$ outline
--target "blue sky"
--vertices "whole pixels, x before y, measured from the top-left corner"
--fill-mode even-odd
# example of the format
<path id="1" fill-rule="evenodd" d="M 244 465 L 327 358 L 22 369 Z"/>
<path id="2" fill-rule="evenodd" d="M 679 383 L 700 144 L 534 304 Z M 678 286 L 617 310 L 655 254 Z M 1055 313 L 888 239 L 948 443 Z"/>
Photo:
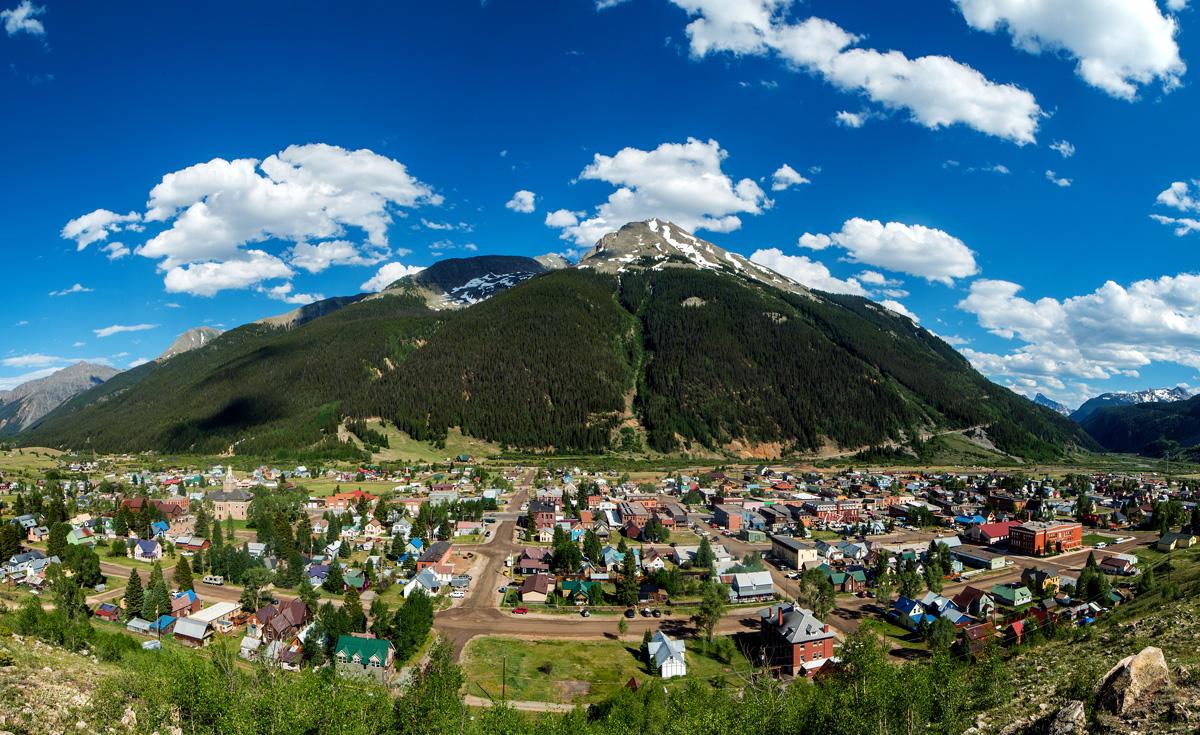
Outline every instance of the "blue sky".
<path id="1" fill-rule="evenodd" d="M 0 0 L 0 91 L 5 99 L 0 195 L 7 286 L 0 326 L 0 389 L 82 358 L 124 366 L 159 354 L 181 330 L 204 324 L 229 327 L 292 308 L 309 297 L 355 293 L 442 258 L 480 253 L 580 253 L 602 232 L 626 220 L 662 216 L 818 288 L 861 293 L 910 314 L 952 342 L 988 376 L 1029 394 L 1041 390 L 1072 404 L 1102 391 L 1200 382 L 1200 281 L 1194 252 L 1200 237 L 1200 152 L 1195 143 L 1200 104 L 1187 64 L 1196 54 L 1200 14 L 1184 0 L 942 0 L 930 3 L 758 0 L 601 0 L 445 0 L 439 3 L 360 3 L 331 12 L 328 3 L 106 4 Z"/>

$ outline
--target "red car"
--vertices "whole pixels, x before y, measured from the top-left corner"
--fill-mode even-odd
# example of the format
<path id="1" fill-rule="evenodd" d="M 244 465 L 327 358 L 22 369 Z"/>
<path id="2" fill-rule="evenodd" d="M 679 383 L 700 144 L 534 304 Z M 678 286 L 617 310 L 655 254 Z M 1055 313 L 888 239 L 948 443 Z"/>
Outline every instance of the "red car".
<path id="1" fill-rule="evenodd" d="M 528 608 L 524 606 L 514 608 L 513 613 L 521 615 L 526 614 L 529 612 Z"/>

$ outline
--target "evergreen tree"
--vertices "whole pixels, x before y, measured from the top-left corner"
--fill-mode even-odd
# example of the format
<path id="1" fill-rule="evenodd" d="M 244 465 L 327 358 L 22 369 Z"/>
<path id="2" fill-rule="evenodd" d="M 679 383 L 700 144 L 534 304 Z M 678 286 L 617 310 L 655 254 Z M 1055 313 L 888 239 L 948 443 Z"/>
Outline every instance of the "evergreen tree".
<path id="1" fill-rule="evenodd" d="M 621 576 L 616 585 L 616 591 L 619 604 L 627 606 L 637 605 L 639 594 L 639 574 L 637 564 L 632 550 L 627 550 L 624 554 L 621 565 Z"/>
<path id="2" fill-rule="evenodd" d="M 599 537 L 593 529 L 588 529 L 585 533 L 583 544 L 583 556 L 594 564 L 598 564 L 602 562 L 603 552 Z"/>
<path id="3" fill-rule="evenodd" d="M 712 569 L 715 559 L 715 554 L 712 549 L 707 537 L 703 537 L 694 558 L 693 564 L 695 568 L 706 569 Z"/>
<path id="4" fill-rule="evenodd" d="M 152 622 L 162 615 L 169 615 L 171 611 L 171 603 L 169 594 L 160 573 L 159 578 L 147 587 L 142 609 L 142 617 Z"/>
<path id="5" fill-rule="evenodd" d="M 235 538 L 235 529 L 234 520 L 231 515 L 226 518 L 225 525 L 226 535 L 227 541 L 233 541 Z"/>
<path id="6" fill-rule="evenodd" d="M 194 581 L 191 566 L 187 557 L 181 555 L 178 562 L 173 571 L 173 581 L 176 588 L 180 591 L 184 591 L 194 589 Z"/>
<path id="7" fill-rule="evenodd" d="M 125 612 L 127 618 L 131 618 L 140 616 L 143 608 L 144 600 L 144 594 L 141 579 L 136 569 L 131 569 L 129 580 L 124 594 Z"/>
<path id="8" fill-rule="evenodd" d="M 347 618 L 350 631 L 361 633 L 366 631 L 367 622 L 366 615 L 363 608 L 359 591 L 355 588 L 351 586 L 346 590 L 343 600 L 343 610 Z"/>
<path id="9" fill-rule="evenodd" d="M 298 597 L 306 606 L 311 613 L 315 613 L 319 600 L 319 595 L 309 580 L 308 576 L 305 573 L 301 578 L 298 588 Z"/>
<path id="10" fill-rule="evenodd" d="M 345 585 L 342 570 L 338 561 L 335 559 L 330 561 L 327 575 L 322 584 L 322 589 L 337 594 L 343 593 Z"/>
<path id="11" fill-rule="evenodd" d="M 70 530 L 70 526 L 64 522 L 60 521 L 52 524 L 49 530 L 49 535 L 47 547 L 47 555 L 51 557 L 57 556 L 60 560 L 65 556 L 67 545 L 67 536 Z"/>

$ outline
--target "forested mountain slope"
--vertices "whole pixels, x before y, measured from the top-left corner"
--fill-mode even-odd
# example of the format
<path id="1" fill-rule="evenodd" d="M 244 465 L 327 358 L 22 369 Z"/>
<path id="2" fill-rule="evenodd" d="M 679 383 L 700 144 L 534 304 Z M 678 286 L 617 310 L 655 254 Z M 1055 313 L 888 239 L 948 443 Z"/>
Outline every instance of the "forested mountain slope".
<path id="1" fill-rule="evenodd" d="M 1155 402 L 1102 408 L 1093 412 L 1083 419 L 1081 425 L 1096 441 L 1110 451 L 1141 453 L 1150 456 L 1159 456 L 1177 449 L 1200 446 L 1200 396 L 1185 400 L 1170 402 Z"/>
<path id="2" fill-rule="evenodd" d="M 931 431 L 982 427 L 1002 451 L 1030 459 L 1050 459 L 1072 446 L 1095 448 L 1095 443 L 1072 422 L 982 378 L 954 349 L 909 320 L 865 299 L 773 286 L 773 279 L 675 229 L 671 235 L 721 266 L 698 265 L 655 246 L 646 223 L 627 227 L 612 268 L 581 267 L 536 274 L 478 303 L 447 311 L 427 308 L 427 294 L 399 288 L 285 330 L 261 324 L 244 326 L 153 368 L 131 371 L 63 406 L 24 435 L 29 443 L 94 447 L 99 450 L 154 449 L 258 453 L 351 452 L 335 440 L 339 418 L 380 416 L 418 439 L 438 441 L 452 428 L 511 447 L 534 451 L 597 452 L 640 444 L 658 452 L 716 452 L 765 457 L 904 442 Z M 655 248 L 644 253 L 629 243 Z"/>

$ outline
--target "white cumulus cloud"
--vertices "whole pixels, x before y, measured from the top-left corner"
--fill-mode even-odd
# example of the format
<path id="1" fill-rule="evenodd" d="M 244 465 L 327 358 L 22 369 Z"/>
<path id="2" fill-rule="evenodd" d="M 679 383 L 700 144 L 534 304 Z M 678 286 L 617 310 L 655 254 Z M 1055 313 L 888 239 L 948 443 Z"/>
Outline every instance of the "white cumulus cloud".
<path id="1" fill-rule="evenodd" d="M 383 261 L 392 253 L 386 248 L 367 248 L 362 250 L 352 242 L 345 240 L 334 240 L 314 244 L 304 243 L 297 244 L 292 250 L 290 264 L 311 273 L 319 273 L 332 266 L 362 266 L 373 265 Z"/>
<path id="2" fill-rule="evenodd" d="M 1077 61 L 1076 73 L 1085 81 L 1114 97 L 1130 100 L 1136 98 L 1139 88 L 1157 81 L 1167 90 L 1177 87 L 1186 70 L 1175 39 L 1179 25 L 1173 16 L 1163 14 L 1155 0 L 955 0 L 968 24 L 973 28 L 993 33 L 1007 29 L 1016 47 L 1030 53 L 1065 53 Z"/>
<path id="3" fill-rule="evenodd" d="M 911 58 L 896 50 L 883 52 L 856 46 L 863 39 L 830 21 L 813 16 L 798 22 L 788 16 L 794 0 L 671 0 L 694 18 L 686 27 L 693 57 L 725 52 L 740 55 L 778 56 L 792 67 L 817 75 L 844 91 L 859 94 L 888 110 L 906 110 L 915 123 L 933 129 L 960 124 L 1020 144 L 1033 143 L 1042 112 L 1033 95 L 1015 85 L 995 83 L 973 68 L 948 57 L 934 55 Z"/>
<path id="4" fill-rule="evenodd" d="M 34 6 L 30 0 L 23 0 L 15 8 L 7 9 L 0 11 L 0 21 L 3 21 L 4 27 L 8 37 L 23 33 L 40 36 L 45 34 L 44 24 L 36 17 L 45 13 L 45 6 Z"/>
<path id="5" fill-rule="evenodd" d="M 519 213 L 529 214 L 535 211 L 535 202 L 536 196 L 533 192 L 526 190 L 518 190 L 505 205 L 506 208 Z"/>
<path id="6" fill-rule="evenodd" d="M 781 191 L 789 189 L 795 186 L 811 183 L 809 179 L 803 176 L 788 164 L 784 163 L 772 174 L 772 191 Z"/>
<path id="7" fill-rule="evenodd" d="M 805 256 L 786 255 L 778 248 L 756 250 L 751 256 L 751 260 L 808 287 L 826 292 L 865 296 L 869 293 L 856 278 L 844 279 L 835 278 L 826 266 Z"/>
<path id="8" fill-rule="evenodd" d="M 1064 140 L 1054 141 L 1050 146 L 1051 149 L 1057 152 L 1064 158 L 1070 158 L 1075 154 L 1076 150 L 1075 146 L 1068 141 Z"/>
<path id="9" fill-rule="evenodd" d="M 800 247 L 818 250 L 833 247 L 844 248 L 850 261 L 887 269 L 950 285 L 957 279 L 971 276 L 978 272 L 974 254 L 962 241 L 939 229 L 893 222 L 884 224 L 876 220 L 853 218 L 844 223 L 841 231 L 829 234 L 816 234 L 806 233 L 799 238 Z"/>
<path id="10" fill-rule="evenodd" d="M 728 155 L 715 140 L 702 141 L 690 137 L 685 143 L 665 143 L 650 151 L 627 147 L 611 156 L 598 154 L 579 176 L 580 180 L 604 181 L 617 187 L 589 218 L 562 226 L 562 237 L 582 246 L 592 244 L 603 235 L 629 222 L 658 218 L 673 222 L 688 231 L 707 230 L 717 232 L 731 232 L 741 227 L 740 214 L 759 214 L 773 204 L 754 180 L 747 178 L 736 181 L 722 171 L 722 164 Z M 571 219 L 560 210 L 547 216 L 547 223 L 565 221 Z"/>
<path id="11" fill-rule="evenodd" d="M 167 272 L 164 279 L 165 291 L 172 293 L 186 293 L 198 296 L 212 296 L 224 290 L 247 288 L 266 280 L 291 278 L 295 273 L 279 258 L 259 250 L 241 251 L 231 259 L 201 262 L 172 267 Z"/>
<path id="12" fill-rule="evenodd" d="M 1021 342 L 1008 352 L 996 353 L 967 350 L 962 351 L 975 366 L 989 375 L 1026 379 L 1046 386 L 1051 379 L 1061 382 L 1067 379 L 1101 380 L 1120 375 L 1136 376 L 1141 368 L 1158 361 L 1200 369 L 1200 274 L 1183 274 L 1143 280 L 1125 286 L 1110 280 L 1092 292 L 1060 300 L 1047 297 L 1031 300 L 1020 296 L 1021 286 L 1012 282 L 982 279 L 972 282 L 968 295 L 957 307 L 976 316 L 980 326 L 999 337 Z"/>
<path id="13" fill-rule="evenodd" d="M 365 265 L 378 262 L 389 253 L 387 228 L 409 209 L 443 202 L 429 186 L 412 176 L 404 164 L 366 149 L 350 150 L 326 144 L 293 145 L 264 159 L 215 159 L 166 174 L 150 192 L 144 214 L 117 215 L 109 210 L 98 210 L 68 223 L 62 232 L 81 249 L 119 229 L 153 227 L 159 230 L 134 252 L 157 261 L 169 291 L 211 295 L 223 289 L 251 287 L 269 278 L 290 278 L 290 271 L 280 258 L 289 245 L 299 251 L 300 267 L 342 264 Z M 334 260 L 319 251 L 324 243 L 357 241 L 358 257 L 343 254 Z M 267 243 L 282 243 L 279 253 L 268 252 Z M 127 251 L 109 251 L 110 258 L 120 257 Z"/>
<path id="14" fill-rule="evenodd" d="M 910 319 L 915 323 L 919 323 L 919 318 L 901 303 L 892 299 L 886 299 L 878 303 L 882 306 L 891 311 L 901 315 Z"/>
<path id="15" fill-rule="evenodd" d="M 401 278 L 419 273 L 424 267 L 407 265 L 397 262 L 392 262 L 382 266 L 373 277 L 359 286 L 365 291 L 377 292 L 382 290 Z"/>

